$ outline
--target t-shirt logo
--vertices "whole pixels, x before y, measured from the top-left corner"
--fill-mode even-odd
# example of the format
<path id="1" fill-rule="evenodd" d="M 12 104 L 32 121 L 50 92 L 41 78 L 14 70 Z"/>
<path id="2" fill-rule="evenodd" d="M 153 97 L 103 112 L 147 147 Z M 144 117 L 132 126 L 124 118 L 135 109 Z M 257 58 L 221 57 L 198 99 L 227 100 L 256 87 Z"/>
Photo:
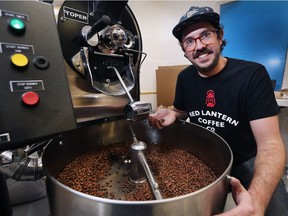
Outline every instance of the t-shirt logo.
<path id="1" fill-rule="evenodd" d="M 213 90 L 209 90 L 207 91 L 206 102 L 206 106 L 209 107 L 214 107 L 216 103 L 215 96 L 215 94 Z"/>

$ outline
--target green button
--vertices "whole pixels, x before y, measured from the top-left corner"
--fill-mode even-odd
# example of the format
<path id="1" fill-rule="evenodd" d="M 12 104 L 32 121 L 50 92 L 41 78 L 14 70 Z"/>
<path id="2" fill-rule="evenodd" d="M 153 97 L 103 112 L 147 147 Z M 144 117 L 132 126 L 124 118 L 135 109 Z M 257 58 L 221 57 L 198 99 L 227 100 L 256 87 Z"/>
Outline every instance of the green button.
<path id="1" fill-rule="evenodd" d="M 11 29 L 12 27 L 12 30 L 20 32 L 25 30 L 25 24 L 23 20 L 16 18 L 11 18 L 9 21 L 9 25 Z"/>

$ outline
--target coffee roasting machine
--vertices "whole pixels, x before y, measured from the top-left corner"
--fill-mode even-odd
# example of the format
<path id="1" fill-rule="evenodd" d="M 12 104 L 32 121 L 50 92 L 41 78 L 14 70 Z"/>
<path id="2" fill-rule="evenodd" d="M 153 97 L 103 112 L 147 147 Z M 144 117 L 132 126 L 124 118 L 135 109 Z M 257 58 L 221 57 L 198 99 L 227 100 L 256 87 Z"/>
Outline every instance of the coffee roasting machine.
<path id="1" fill-rule="evenodd" d="M 101 215 L 105 216 L 150 215 L 209 215 L 218 213 L 223 211 L 228 190 L 228 180 L 233 158 L 230 148 L 222 138 L 203 128 L 187 122 L 178 122 L 162 130 L 152 129 L 145 120 L 151 111 L 151 104 L 140 101 L 140 88 L 139 81 L 141 65 L 147 55 L 142 50 L 142 38 L 137 21 L 126 1 L 94 1 L 0 1 L 0 151 L 1 155 L 0 166 L 18 165 L 23 167 L 23 160 L 29 166 L 27 159 L 32 154 L 44 148 L 43 161 L 47 184 L 47 191 L 51 215 Z M 96 146 L 108 146 L 112 143 L 123 142 L 131 143 L 129 163 L 131 167 L 132 179 L 138 185 L 144 177 L 148 182 L 155 200 L 143 201 L 129 201 L 96 197 L 76 191 L 58 182 L 56 178 L 67 163 L 77 156 Z M 161 144 L 173 144 L 195 154 L 209 165 L 217 176 L 217 180 L 201 190 L 182 196 L 164 199 L 155 180 L 143 153 L 147 145 Z M 12 209 L 4 176 L 1 172 L 0 189 L 1 215 L 12 215 Z M 19 181 L 23 180 L 23 171 L 19 176 L 19 169 L 17 169 Z M 117 184 L 122 181 L 122 177 L 116 176 Z M 189 145 L 192 139 L 194 145 Z"/>

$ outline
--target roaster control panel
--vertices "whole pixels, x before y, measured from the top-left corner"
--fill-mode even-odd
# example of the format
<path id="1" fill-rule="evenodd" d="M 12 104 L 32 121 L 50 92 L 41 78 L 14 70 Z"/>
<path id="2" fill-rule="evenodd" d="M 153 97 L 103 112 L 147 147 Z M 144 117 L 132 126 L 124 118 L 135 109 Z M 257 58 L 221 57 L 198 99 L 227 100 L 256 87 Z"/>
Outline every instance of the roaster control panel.
<path id="1" fill-rule="evenodd" d="M 0 3 L 0 110 L 0 150 L 14 148 L 32 141 L 41 139 L 77 128 L 70 94 L 68 81 L 66 73 L 52 5 L 51 4 L 35 1 L 5 1 Z"/>

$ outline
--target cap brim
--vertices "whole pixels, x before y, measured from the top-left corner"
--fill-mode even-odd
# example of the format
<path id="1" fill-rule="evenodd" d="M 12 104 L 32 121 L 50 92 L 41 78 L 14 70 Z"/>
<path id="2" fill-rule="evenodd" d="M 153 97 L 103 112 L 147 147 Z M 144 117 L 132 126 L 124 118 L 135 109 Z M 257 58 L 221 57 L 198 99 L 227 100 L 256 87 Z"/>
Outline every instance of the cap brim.
<path id="1" fill-rule="evenodd" d="M 179 23 L 173 28 L 172 32 L 175 37 L 180 41 L 181 41 L 182 37 L 182 33 L 184 29 L 192 24 L 193 24 L 200 21 L 208 21 L 212 23 L 213 24 L 219 24 L 220 17 L 218 13 L 212 12 L 213 13 L 205 14 L 199 14 L 186 19 Z"/>

